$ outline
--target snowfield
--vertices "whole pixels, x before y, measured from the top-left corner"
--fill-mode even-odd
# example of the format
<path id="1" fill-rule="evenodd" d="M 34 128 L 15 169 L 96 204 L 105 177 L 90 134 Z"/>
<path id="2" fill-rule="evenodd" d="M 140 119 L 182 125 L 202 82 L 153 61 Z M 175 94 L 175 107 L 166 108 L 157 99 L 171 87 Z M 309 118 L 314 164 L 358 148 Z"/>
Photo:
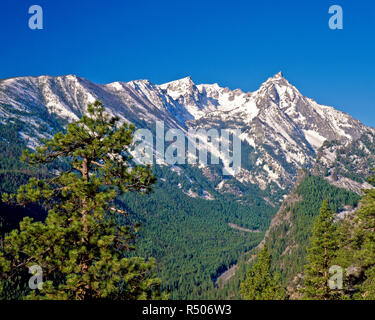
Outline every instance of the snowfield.
<path id="1" fill-rule="evenodd" d="M 6 119 L 16 119 L 24 123 L 25 129 L 19 134 L 34 148 L 42 136 L 51 136 L 53 129 L 79 119 L 86 109 L 87 104 L 97 99 L 101 99 L 110 113 L 117 115 L 124 121 L 132 122 L 139 128 L 155 128 L 155 121 L 163 121 L 166 129 L 177 128 L 187 133 L 189 129 L 223 129 L 240 130 L 240 135 L 246 154 L 242 158 L 243 169 L 235 175 L 238 181 L 248 181 L 265 188 L 270 181 L 283 188 L 291 184 L 296 175 L 297 168 L 313 166 L 318 150 L 326 140 L 354 141 L 366 132 L 374 133 L 374 129 L 367 127 L 347 114 L 328 106 L 320 105 L 312 99 L 302 95 L 280 72 L 269 78 L 255 92 L 244 92 L 240 89 L 233 90 L 222 87 L 218 84 L 195 84 L 190 76 L 160 85 L 154 84 L 147 80 L 138 80 L 127 82 L 115 82 L 107 84 L 96 84 L 74 75 L 61 76 L 19 77 L 0 81 L 0 122 L 4 123 Z M 326 162 L 332 161 L 333 154 L 326 154 Z M 219 150 L 212 149 L 213 154 L 219 154 Z M 225 165 L 229 165 L 229 160 L 224 159 Z M 217 188 L 222 189 L 222 183 Z"/>

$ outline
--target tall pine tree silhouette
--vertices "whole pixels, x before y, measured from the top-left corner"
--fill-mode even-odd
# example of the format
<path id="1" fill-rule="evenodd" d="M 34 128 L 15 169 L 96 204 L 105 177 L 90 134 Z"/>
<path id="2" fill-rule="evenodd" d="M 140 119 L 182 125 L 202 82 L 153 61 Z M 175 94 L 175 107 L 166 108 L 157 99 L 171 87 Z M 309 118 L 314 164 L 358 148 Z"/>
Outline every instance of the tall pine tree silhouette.
<path id="1" fill-rule="evenodd" d="M 132 164 L 128 149 L 132 143 L 134 126 L 126 123 L 119 125 L 119 118 L 107 115 L 101 102 L 97 101 L 88 106 L 87 113 L 79 121 L 69 124 L 65 134 L 59 133 L 32 152 L 26 150 L 23 154 L 23 160 L 33 166 L 64 160 L 64 166 L 60 166 L 50 179 L 30 179 L 29 183 L 19 188 L 17 195 L 4 195 L 3 200 L 7 202 L 15 201 L 22 206 L 32 202 L 41 204 L 50 210 L 45 222 L 33 222 L 31 218 L 25 217 L 21 223 L 19 230 L 14 230 L 5 237 L 0 253 L 0 271 L 4 284 L 11 278 L 33 265 L 41 266 L 44 281 L 42 289 L 33 291 L 25 298 L 34 299 L 90 299 L 97 298 L 120 299 L 149 299 L 159 297 L 159 280 L 154 277 L 152 271 L 154 261 L 136 257 L 125 257 L 124 253 L 132 248 L 134 234 L 129 226 L 119 226 L 115 216 L 127 213 L 115 206 L 115 199 L 121 194 L 131 191 L 145 193 L 149 192 L 155 179 L 149 168 Z"/>
<path id="2" fill-rule="evenodd" d="M 354 246 L 355 250 L 354 256 L 356 265 L 359 265 L 364 272 L 364 280 L 358 287 L 359 291 L 355 296 L 356 299 L 375 300 L 375 189 L 364 190 L 364 195 L 361 201 L 361 206 L 357 213 L 357 226 L 354 236 Z M 375 176 L 372 176 L 368 181 L 373 185 L 375 185 Z"/>
<path id="3" fill-rule="evenodd" d="M 276 274 L 271 273 L 271 257 L 267 246 L 265 245 L 259 252 L 257 256 L 256 260 L 249 270 L 247 274 L 246 280 L 241 284 L 241 295 L 243 299 L 248 300 L 281 300 L 285 299 L 285 291 L 280 284 L 280 277 Z"/>
<path id="4" fill-rule="evenodd" d="M 311 299 L 326 300 L 337 299 L 339 294 L 338 292 L 330 288 L 328 282 L 331 276 L 329 272 L 330 267 L 334 265 L 334 260 L 336 256 L 338 248 L 338 241 L 336 227 L 333 220 L 333 216 L 329 208 L 328 201 L 324 200 L 318 216 L 315 222 L 310 240 L 311 244 L 307 249 L 308 253 L 307 259 L 308 263 L 305 267 L 305 285 L 303 289 L 305 299 Z"/>

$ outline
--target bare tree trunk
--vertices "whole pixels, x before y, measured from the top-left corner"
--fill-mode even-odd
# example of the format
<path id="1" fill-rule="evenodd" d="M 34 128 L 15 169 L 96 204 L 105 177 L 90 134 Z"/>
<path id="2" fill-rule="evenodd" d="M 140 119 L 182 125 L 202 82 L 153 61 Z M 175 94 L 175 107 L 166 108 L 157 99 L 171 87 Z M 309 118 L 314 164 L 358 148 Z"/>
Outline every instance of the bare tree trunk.
<path id="1" fill-rule="evenodd" d="M 88 201 L 87 196 L 85 196 L 82 202 L 83 206 L 82 216 L 82 220 L 84 231 L 86 234 L 88 230 L 88 228 L 86 222 L 86 217 L 88 213 L 87 207 L 88 203 Z M 83 160 L 82 167 L 82 175 L 84 179 L 88 182 L 88 160 L 86 155 Z"/>
<path id="2" fill-rule="evenodd" d="M 82 203 L 83 208 L 82 213 L 82 218 L 83 230 L 85 235 L 82 239 L 82 242 L 88 247 L 89 242 L 88 235 L 88 227 L 86 219 L 89 212 L 88 207 L 88 199 L 87 195 L 83 198 Z M 82 176 L 87 183 L 88 181 L 88 169 L 89 163 L 86 155 L 84 157 L 81 170 Z M 81 299 L 85 299 L 90 298 L 91 285 L 90 281 L 88 284 L 84 285 L 84 291 Z M 81 269 L 82 273 L 88 272 L 87 271 L 89 267 L 89 266 L 87 262 L 87 255 L 85 254 L 82 258 Z"/>

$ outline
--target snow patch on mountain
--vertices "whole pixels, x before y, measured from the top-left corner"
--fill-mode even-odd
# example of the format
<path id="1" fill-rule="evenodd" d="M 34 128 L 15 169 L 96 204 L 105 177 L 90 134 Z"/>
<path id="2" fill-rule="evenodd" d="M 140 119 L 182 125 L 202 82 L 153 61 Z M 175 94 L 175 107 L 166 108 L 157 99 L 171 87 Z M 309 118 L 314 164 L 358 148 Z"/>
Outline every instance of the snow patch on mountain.
<path id="1" fill-rule="evenodd" d="M 304 133 L 307 140 L 315 150 L 319 149 L 322 145 L 326 139 L 317 132 L 313 130 L 302 130 Z"/>
<path id="2" fill-rule="evenodd" d="M 107 84 L 96 84 L 74 75 L 61 76 L 19 77 L 0 81 L 0 120 L 3 124 L 6 119 L 17 119 L 25 124 L 25 129 L 20 136 L 31 141 L 34 136 L 33 144 L 37 143 L 39 137 L 51 135 L 54 127 L 79 119 L 85 112 L 88 104 L 98 99 L 102 100 L 110 113 L 141 128 L 155 128 L 155 121 L 163 121 L 166 128 L 179 128 L 186 133 L 190 129 L 220 129 L 241 130 L 240 138 L 247 149 L 242 158 L 242 168 L 235 176 L 237 180 L 243 183 L 254 183 L 264 189 L 272 182 L 282 188 L 290 186 L 295 178 L 298 168 L 313 166 L 317 152 L 324 142 L 336 140 L 344 143 L 357 140 L 367 131 L 375 132 L 347 114 L 328 106 L 321 105 L 312 99 L 304 96 L 280 72 L 269 78 L 254 92 L 244 92 L 239 89 L 232 90 L 216 84 L 197 84 L 189 77 L 158 85 L 146 80 L 138 80 L 126 82 L 115 82 Z M 332 162 L 336 154 L 326 153 L 322 159 L 327 162 Z M 231 159 L 223 159 L 224 166 L 229 166 Z M 221 155 L 220 150 L 215 148 L 211 151 L 216 155 Z"/>

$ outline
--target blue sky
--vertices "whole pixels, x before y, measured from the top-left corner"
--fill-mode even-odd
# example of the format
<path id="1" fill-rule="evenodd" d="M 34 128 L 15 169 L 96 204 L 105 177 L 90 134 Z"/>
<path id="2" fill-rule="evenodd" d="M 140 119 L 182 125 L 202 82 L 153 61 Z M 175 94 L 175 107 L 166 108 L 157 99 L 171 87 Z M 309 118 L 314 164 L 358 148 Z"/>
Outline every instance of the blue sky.
<path id="1" fill-rule="evenodd" d="M 369 125 L 375 126 L 375 1 L 369 0 L 254 1 L 250 0 L 213 1 L 151 0 L 136 1 L 120 0 L 91 1 L 55 0 L 2 0 L 0 8 L 0 78 L 30 75 L 52 75 L 75 74 L 98 83 L 147 79 L 155 83 L 162 83 L 190 75 L 196 83 L 218 83 L 231 89 L 240 88 L 245 91 L 253 91 L 270 76 L 282 70 L 285 77 L 303 93 L 323 104 L 333 105 Z M 44 30 L 30 30 L 28 26 L 28 7 L 34 4 L 42 5 L 44 13 Z M 333 4 L 341 5 L 344 13 L 344 30 L 331 30 L 328 26 L 328 8 Z"/>

